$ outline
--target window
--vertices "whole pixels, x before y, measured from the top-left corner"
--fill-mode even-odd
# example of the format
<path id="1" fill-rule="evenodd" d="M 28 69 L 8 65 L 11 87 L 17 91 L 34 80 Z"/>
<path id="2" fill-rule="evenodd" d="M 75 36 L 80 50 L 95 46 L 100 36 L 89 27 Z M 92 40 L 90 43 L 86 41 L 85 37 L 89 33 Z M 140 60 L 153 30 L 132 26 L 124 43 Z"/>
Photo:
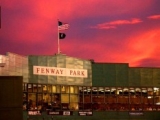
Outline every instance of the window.
<path id="1" fill-rule="evenodd" d="M 118 87 L 117 90 L 117 95 L 122 95 L 123 93 L 123 89 L 120 87 Z"/>
<path id="2" fill-rule="evenodd" d="M 38 83 L 38 92 L 42 92 L 42 85 L 39 85 Z"/>
<path id="3" fill-rule="evenodd" d="M 52 85 L 47 85 L 47 89 L 48 93 L 51 93 L 52 91 Z"/>
<path id="4" fill-rule="evenodd" d="M 72 94 L 78 94 L 78 87 L 76 86 L 70 86 L 70 94 L 74 93 Z"/>
<path id="5" fill-rule="evenodd" d="M 61 86 L 61 93 L 69 93 L 69 86 Z"/>
<path id="6" fill-rule="evenodd" d="M 30 83 L 24 83 L 23 86 L 23 107 L 24 111 L 25 109 L 36 110 L 34 109 L 43 110 L 51 109 L 54 110 L 82 110 L 109 111 L 160 111 L 160 91 L 158 87 L 97 87 L 91 86 L 93 87 L 84 86 L 54 85 L 50 85 Z"/>
<path id="7" fill-rule="evenodd" d="M 33 84 L 28 84 L 27 91 L 29 92 L 33 92 L 32 85 Z"/>
<path id="8" fill-rule="evenodd" d="M 105 87 L 105 94 L 108 95 L 110 94 L 110 88 L 109 87 Z"/>
<path id="9" fill-rule="evenodd" d="M 28 108 L 29 110 L 33 110 L 37 109 L 36 102 L 36 93 L 28 93 Z"/>
<path id="10" fill-rule="evenodd" d="M 33 84 L 33 92 L 37 92 L 37 84 Z"/>
<path id="11" fill-rule="evenodd" d="M 154 95 L 154 105 L 152 106 L 154 106 L 153 109 L 153 110 L 160 111 L 160 93 L 159 88 L 155 87 L 154 89 L 153 87 L 155 97 Z"/>

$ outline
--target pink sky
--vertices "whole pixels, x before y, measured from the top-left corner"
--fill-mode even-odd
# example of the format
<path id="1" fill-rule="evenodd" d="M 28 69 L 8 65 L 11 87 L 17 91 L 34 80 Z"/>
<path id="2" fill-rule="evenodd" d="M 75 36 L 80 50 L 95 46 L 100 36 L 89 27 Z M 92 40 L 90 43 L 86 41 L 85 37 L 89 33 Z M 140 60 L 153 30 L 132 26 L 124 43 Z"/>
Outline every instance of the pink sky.
<path id="1" fill-rule="evenodd" d="M 60 41 L 60 46 L 62 54 L 65 54 L 69 56 L 86 59 L 93 59 L 97 62 L 116 63 L 129 63 L 129 66 L 133 67 L 137 66 L 144 67 L 160 67 L 160 0 L 90 0 L 64 0 L 63 2 L 58 0 L 3 0 L 0 4 L 1 8 L 1 18 L 0 41 L 0 54 L 6 54 L 6 52 L 11 52 L 23 55 L 52 55 L 57 53 L 58 25 L 57 20 L 59 19 L 61 22 L 68 23 L 70 26 L 68 30 L 62 31 L 66 34 L 66 38 Z"/>

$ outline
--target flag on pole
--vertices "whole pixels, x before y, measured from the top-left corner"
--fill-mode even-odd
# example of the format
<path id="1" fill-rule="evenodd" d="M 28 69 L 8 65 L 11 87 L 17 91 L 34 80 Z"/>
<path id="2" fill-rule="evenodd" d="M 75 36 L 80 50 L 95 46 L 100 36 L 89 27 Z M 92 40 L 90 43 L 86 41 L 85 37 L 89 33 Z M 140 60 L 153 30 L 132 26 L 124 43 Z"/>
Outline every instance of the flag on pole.
<path id="1" fill-rule="evenodd" d="M 62 22 L 58 21 L 58 26 L 61 26 L 62 24 Z"/>
<path id="2" fill-rule="evenodd" d="M 64 30 L 65 30 L 69 28 L 69 24 L 65 23 L 62 23 L 62 22 L 58 20 L 58 31 Z M 59 37 L 58 35 L 59 39 L 63 39 L 67 36 L 66 35 L 65 33 L 60 33 L 58 32 Z"/>
<path id="3" fill-rule="evenodd" d="M 62 23 L 62 22 L 58 20 L 58 54 L 60 54 L 61 53 L 60 48 L 60 44 L 59 39 L 64 39 L 66 36 L 66 34 L 64 33 L 59 32 L 59 31 L 68 29 L 69 28 L 69 24 L 65 23 Z"/>
<path id="4" fill-rule="evenodd" d="M 66 36 L 66 34 L 64 33 L 59 33 L 59 37 L 60 39 L 64 39 Z"/>
<path id="5" fill-rule="evenodd" d="M 69 28 L 69 24 L 60 22 L 59 20 L 58 23 L 58 30 L 65 30 Z"/>

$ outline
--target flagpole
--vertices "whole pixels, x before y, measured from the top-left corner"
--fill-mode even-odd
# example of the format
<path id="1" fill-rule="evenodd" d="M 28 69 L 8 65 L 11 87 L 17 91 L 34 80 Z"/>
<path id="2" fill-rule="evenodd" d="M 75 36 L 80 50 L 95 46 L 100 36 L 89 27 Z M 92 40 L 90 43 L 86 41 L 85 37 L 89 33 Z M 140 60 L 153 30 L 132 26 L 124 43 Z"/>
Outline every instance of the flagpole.
<path id="1" fill-rule="evenodd" d="M 68 29 L 69 25 L 67 24 L 65 24 L 61 22 L 58 20 L 58 53 L 59 55 L 61 53 L 60 48 L 60 40 L 59 39 L 64 39 L 66 35 L 64 34 L 66 33 L 62 33 L 60 32 L 59 34 L 59 30 L 64 30 Z"/>
<path id="2" fill-rule="evenodd" d="M 60 53 L 60 49 L 59 36 L 59 28 L 58 29 L 58 54 Z M 57 26 L 59 27 L 59 25 Z M 58 22 L 59 22 L 59 21 L 58 20 Z"/>

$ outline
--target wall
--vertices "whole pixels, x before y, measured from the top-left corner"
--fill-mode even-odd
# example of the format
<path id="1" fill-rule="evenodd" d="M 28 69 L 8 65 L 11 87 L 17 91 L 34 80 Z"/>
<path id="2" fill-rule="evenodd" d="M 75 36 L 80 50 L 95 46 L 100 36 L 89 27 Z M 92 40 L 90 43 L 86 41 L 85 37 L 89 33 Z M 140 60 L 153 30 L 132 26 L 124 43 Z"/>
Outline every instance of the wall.
<path id="1" fill-rule="evenodd" d="M 160 68 L 140 68 L 136 67 L 138 68 L 129 68 L 129 85 L 132 86 L 142 86 L 146 87 L 144 86 L 148 87 L 146 86 L 155 87 L 160 87 Z"/>
<path id="2" fill-rule="evenodd" d="M 0 76 L 23 76 L 23 82 L 28 82 L 28 57 L 12 53 L 8 52 L 7 55 L 0 55 L 0 64 L 4 64 L 4 66 L 2 67 L 0 67 Z"/>
<path id="3" fill-rule="evenodd" d="M 29 56 L 29 73 L 30 77 L 29 82 L 32 83 L 37 83 L 54 84 L 72 85 L 82 85 L 91 86 L 92 84 L 92 73 L 91 62 L 87 60 L 78 59 L 78 58 L 69 57 L 65 55 L 61 54 L 57 54 L 53 56 Z M 33 72 L 33 66 L 37 66 L 54 67 L 62 68 L 79 69 L 87 69 L 88 73 L 88 77 L 87 78 L 77 77 L 58 76 L 44 75 L 34 75 Z"/>
<path id="4" fill-rule="evenodd" d="M 140 112 L 144 114 L 142 115 L 129 115 L 129 112 L 125 112 L 124 110 L 124 112 L 112 111 L 94 111 L 92 116 L 78 116 L 78 112 L 73 112 L 73 115 L 71 116 L 62 116 L 54 115 L 56 116 L 48 115 L 46 114 L 48 113 L 42 113 L 42 115 L 33 116 L 29 116 L 26 114 L 28 113 L 24 111 L 23 116 L 24 114 L 24 120 L 28 120 L 26 119 L 29 118 L 31 120 L 86 120 L 84 119 L 91 120 L 100 120 L 98 119 L 103 120 L 159 120 L 160 116 L 159 112 Z"/>
<path id="5" fill-rule="evenodd" d="M 23 96 L 22 87 L 23 77 L 19 76 L 0 76 L 0 120 L 22 120 L 23 118 L 22 101 Z"/>
<path id="6" fill-rule="evenodd" d="M 92 64 L 92 85 L 95 86 L 121 86 L 119 87 L 127 86 L 140 87 L 140 86 L 149 87 L 147 86 L 154 87 L 160 87 L 160 68 L 151 68 L 143 67 L 145 68 L 135 67 L 129 67 L 127 63 L 96 63 Z"/>
<path id="7" fill-rule="evenodd" d="M 92 85 L 95 86 L 122 86 L 120 87 L 124 86 L 128 86 L 129 82 L 128 84 L 128 64 L 126 63 L 96 63 L 92 64 Z"/>

